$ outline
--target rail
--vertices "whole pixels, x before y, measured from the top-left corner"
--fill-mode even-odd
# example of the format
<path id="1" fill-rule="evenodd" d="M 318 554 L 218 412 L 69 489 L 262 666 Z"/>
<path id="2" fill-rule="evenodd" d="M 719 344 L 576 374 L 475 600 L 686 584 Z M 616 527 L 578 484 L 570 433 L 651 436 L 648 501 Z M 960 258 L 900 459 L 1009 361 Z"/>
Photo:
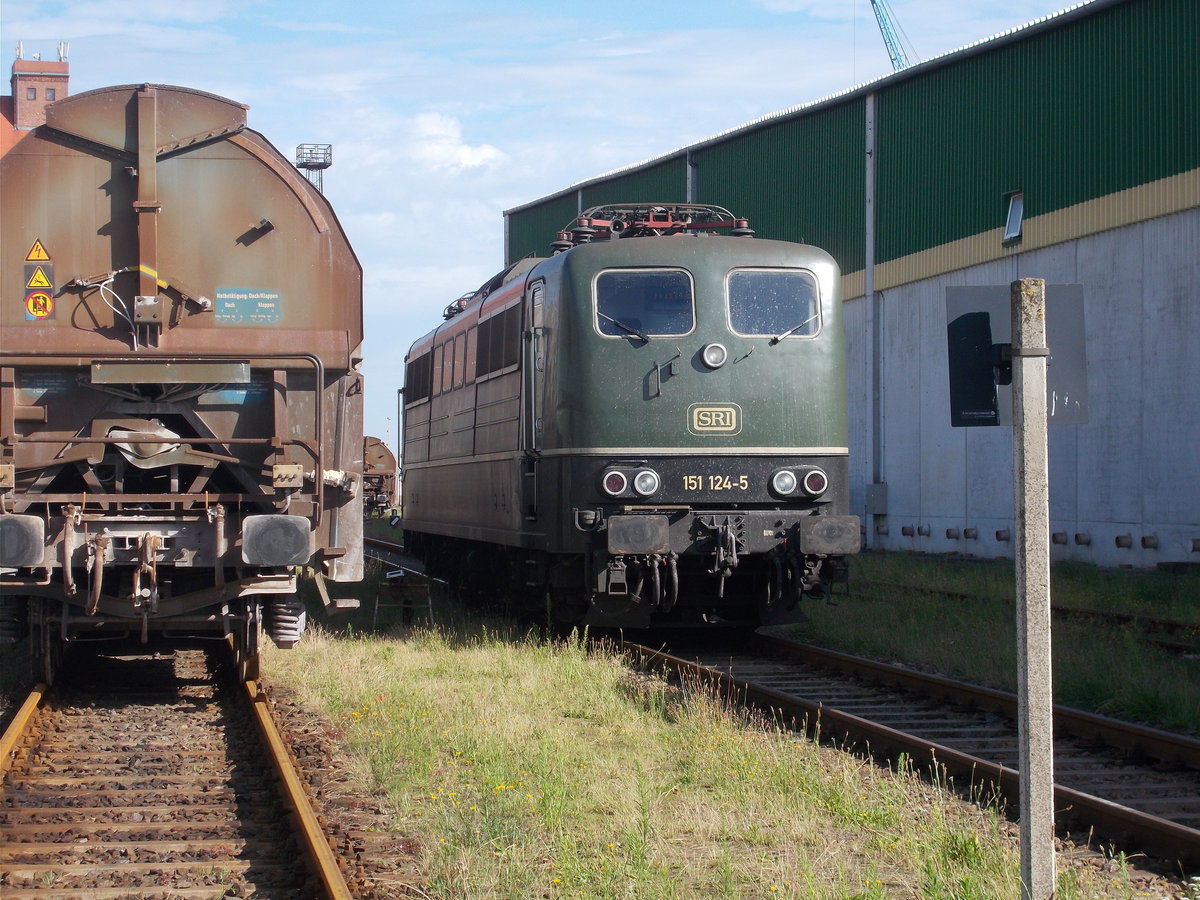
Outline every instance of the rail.
<path id="1" fill-rule="evenodd" d="M 128 658 L 104 657 L 48 690 L 41 684 L 32 689 L 0 739 L 1 804 L 7 811 L 0 828 L 0 866 L 6 873 L 3 896 L 62 898 L 84 896 L 115 898 L 144 893 L 185 896 L 212 896 L 215 889 L 295 893 L 306 878 L 301 895 L 331 900 L 351 900 L 350 888 L 302 783 L 263 688 L 248 681 L 233 693 L 216 656 L 198 648 L 166 655 L 141 653 Z M 299 869 L 286 847 L 293 843 L 283 823 L 291 817 L 292 835 L 308 865 Z M 255 725 L 228 707 L 249 702 Z M 278 781 L 281 791 L 264 790 L 264 782 Z"/>
<path id="2" fill-rule="evenodd" d="M 351 900 L 352 896 L 315 813 L 304 791 L 281 735 L 271 714 L 267 697 L 256 682 L 249 681 L 242 683 L 254 713 L 259 732 L 270 754 L 277 776 L 281 779 L 285 800 L 297 821 L 304 848 L 312 867 L 318 874 L 329 900 Z"/>
<path id="3" fill-rule="evenodd" d="M 825 686 L 801 693 L 777 685 L 789 680 L 788 672 L 739 674 L 771 662 L 839 671 L 839 678 L 898 686 L 901 690 L 937 697 L 943 711 L 945 701 L 979 710 L 981 719 L 998 714 L 1015 719 L 1015 696 L 856 657 L 753 634 L 730 655 L 730 648 L 698 654 L 694 661 L 688 650 L 668 651 L 626 643 L 626 653 L 643 665 L 658 666 L 718 687 L 724 696 L 765 710 L 826 737 L 842 738 L 895 760 L 903 753 L 919 763 L 969 780 L 972 787 L 992 783 L 1000 796 L 1015 807 L 1019 797 L 1019 772 L 988 750 L 972 752 L 903 730 L 903 714 L 892 697 L 850 702 L 838 698 L 839 689 Z M 1134 845 L 1160 858 L 1200 868 L 1200 830 L 1087 791 L 1057 783 L 1054 800 L 1060 826 L 1079 822 L 1123 846 Z M 1200 766 L 1200 741 L 1056 706 L 1054 714 L 1057 729 L 1079 735 L 1081 744 L 1100 740 L 1123 753 L 1145 755 L 1177 766 L 1182 780 L 1192 786 Z M 992 748 L 999 741 L 1016 749 L 1015 729 L 1008 737 L 996 738 L 994 723 L 945 726 L 963 732 L 988 730 Z M 1200 793 L 1193 785 L 1182 801 L 1163 799 L 1159 805 L 1180 805 Z M 1139 776 L 1152 777 L 1157 763 L 1136 769 Z M 856 706 L 863 711 L 861 717 L 848 709 Z M 1138 777 L 1125 770 L 1126 781 Z M 790 679 L 800 683 L 802 676 L 792 674 Z"/>
<path id="4" fill-rule="evenodd" d="M 35 714 L 43 702 L 47 689 L 45 684 L 39 683 L 33 687 L 0 739 L 0 776 L 11 767 L 16 749 L 31 725 Z"/>

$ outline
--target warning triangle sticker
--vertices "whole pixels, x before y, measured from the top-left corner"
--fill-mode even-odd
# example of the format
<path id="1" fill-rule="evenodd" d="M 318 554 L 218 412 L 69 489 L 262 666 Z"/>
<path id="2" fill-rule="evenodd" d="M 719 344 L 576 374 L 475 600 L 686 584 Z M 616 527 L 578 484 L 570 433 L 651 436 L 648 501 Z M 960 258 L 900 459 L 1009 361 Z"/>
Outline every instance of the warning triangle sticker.
<path id="1" fill-rule="evenodd" d="M 52 288 L 53 286 L 43 270 L 42 266 L 37 266 L 28 281 L 26 286 L 28 289 L 41 288 Z"/>
<path id="2" fill-rule="evenodd" d="M 49 261 L 50 258 L 39 238 L 37 239 L 29 251 L 25 259 L 30 262 L 39 261 Z"/>

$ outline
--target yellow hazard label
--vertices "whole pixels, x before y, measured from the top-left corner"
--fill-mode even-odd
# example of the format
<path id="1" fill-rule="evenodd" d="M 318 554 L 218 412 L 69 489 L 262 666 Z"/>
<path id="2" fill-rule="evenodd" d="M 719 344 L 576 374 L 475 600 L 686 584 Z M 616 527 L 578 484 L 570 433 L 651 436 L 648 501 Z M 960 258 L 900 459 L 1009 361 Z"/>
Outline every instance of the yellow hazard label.
<path id="1" fill-rule="evenodd" d="M 36 239 L 25 259 L 29 262 L 45 261 L 49 261 L 50 257 L 40 239 Z"/>
<path id="2" fill-rule="evenodd" d="M 48 318 L 53 314 L 54 306 L 53 298 L 48 294 L 42 291 L 36 291 L 29 294 L 26 298 L 26 306 L 27 316 L 36 319 Z"/>
<path id="3" fill-rule="evenodd" d="M 53 287 L 52 283 L 47 277 L 42 267 L 38 265 L 34 270 L 26 285 L 27 289 L 37 289 L 42 288 L 49 289 Z"/>

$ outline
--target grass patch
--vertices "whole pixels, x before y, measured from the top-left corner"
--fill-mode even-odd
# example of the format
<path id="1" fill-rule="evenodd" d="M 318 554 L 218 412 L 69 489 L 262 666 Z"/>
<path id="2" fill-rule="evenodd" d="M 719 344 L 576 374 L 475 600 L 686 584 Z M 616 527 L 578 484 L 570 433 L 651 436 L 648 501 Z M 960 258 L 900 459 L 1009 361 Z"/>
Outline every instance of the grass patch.
<path id="1" fill-rule="evenodd" d="M 1054 563 L 1051 572 L 1052 602 L 1058 606 L 1163 618 L 1200 624 L 1200 572 L 1175 573 L 1158 570 L 1131 570 L 1107 569 L 1072 561 Z M 851 557 L 851 588 L 855 595 L 875 592 L 886 593 L 886 588 L 873 586 L 879 582 L 894 589 L 907 586 L 918 589 L 966 593 L 977 598 L 990 598 L 1011 601 L 1014 595 L 1014 567 L 1011 560 L 988 560 L 887 552 L 865 552 Z M 866 591 L 855 583 L 873 585 Z"/>
<path id="2" fill-rule="evenodd" d="M 1016 644 L 1012 563 L 866 553 L 851 561 L 851 596 L 840 598 L 839 605 L 808 604 L 809 622 L 776 630 L 781 634 L 852 652 L 907 664 L 1011 691 L 1016 690 Z M 1136 629 L 1055 618 L 1053 629 L 1054 696 L 1057 703 L 1188 733 L 1200 731 L 1200 657 L 1174 653 L 1143 641 Z M 1110 571 L 1077 564 L 1059 564 L 1052 569 L 1052 600 L 1055 605 L 1108 610 L 1200 622 L 1200 576 Z M 923 588 L 966 594 L 967 598 L 927 593 Z"/>
<path id="3" fill-rule="evenodd" d="M 426 630 L 400 635 L 334 635 L 318 629 L 292 651 L 264 650 L 264 670 L 271 680 L 295 690 L 300 701 L 340 724 L 354 784 L 380 801 L 419 849 L 428 894 L 435 897 L 738 898 L 1013 897 L 1019 860 L 998 814 L 955 799 L 907 770 L 891 773 L 727 708 L 703 690 L 681 690 L 629 669 L 605 652 L 588 649 L 581 641 L 549 642 L 478 626 L 470 633 Z M 1121 896 L 1126 885 L 1107 886 L 1088 879 L 1084 896 Z"/>
<path id="4" fill-rule="evenodd" d="M 364 519 L 364 536 L 397 544 L 403 544 L 403 529 L 398 526 L 391 525 L 391 515 L 376 517 L 371 517 Z"/>

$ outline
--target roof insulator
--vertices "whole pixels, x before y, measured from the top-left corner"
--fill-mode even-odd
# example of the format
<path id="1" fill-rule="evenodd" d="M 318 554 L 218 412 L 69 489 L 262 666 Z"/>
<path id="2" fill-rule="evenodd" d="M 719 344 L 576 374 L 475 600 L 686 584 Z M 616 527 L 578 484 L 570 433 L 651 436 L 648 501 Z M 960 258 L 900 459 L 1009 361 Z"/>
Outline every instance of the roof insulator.
<path id="1" fill-rule="evenodd" d="M 570 230 L 575 237 L 575 243 L 588 243 L 597 233 L 599 229 L 593 228 L 591 219 L 581 218 L 578 225 Z"/>

